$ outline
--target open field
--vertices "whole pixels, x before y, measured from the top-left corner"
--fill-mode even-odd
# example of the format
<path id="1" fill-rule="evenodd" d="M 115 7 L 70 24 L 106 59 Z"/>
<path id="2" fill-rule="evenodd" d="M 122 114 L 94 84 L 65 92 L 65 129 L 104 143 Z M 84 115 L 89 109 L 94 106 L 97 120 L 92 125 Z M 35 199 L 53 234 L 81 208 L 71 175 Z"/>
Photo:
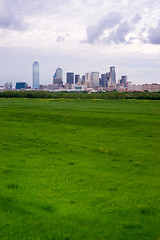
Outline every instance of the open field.
<path id="1" fill-rule="evenodd" d="M 66 100 L 36 99 L 10 99 L 0 98 L 0 239 L 7 240 L 77 240 L 160 240 L 160 235 L 160 105 L 160 101 L 134 100 Z"/>

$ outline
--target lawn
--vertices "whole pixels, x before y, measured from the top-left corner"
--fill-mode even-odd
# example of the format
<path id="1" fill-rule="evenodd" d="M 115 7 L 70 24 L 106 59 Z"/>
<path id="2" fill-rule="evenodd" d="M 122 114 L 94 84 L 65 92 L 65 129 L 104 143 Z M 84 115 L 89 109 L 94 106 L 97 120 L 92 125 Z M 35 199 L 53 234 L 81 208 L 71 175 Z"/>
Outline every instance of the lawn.
<path id="1" fill-rule="evenodd" d="M 69 100 L 33 99 L 8 99 L 2 98 L 0 102 L 0 239 L 7 240 L 115 240 L 160 240 L 160 235 L 160 105 L 160 101 L 134 100 Z"/>

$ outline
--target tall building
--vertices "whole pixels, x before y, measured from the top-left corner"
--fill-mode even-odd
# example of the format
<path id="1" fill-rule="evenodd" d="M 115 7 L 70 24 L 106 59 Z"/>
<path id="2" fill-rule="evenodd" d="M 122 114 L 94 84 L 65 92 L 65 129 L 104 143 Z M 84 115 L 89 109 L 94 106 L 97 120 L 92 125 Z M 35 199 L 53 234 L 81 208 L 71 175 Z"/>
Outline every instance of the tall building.
<path id="1" fill-rule="evenodd" d="M 106 84 L 107 78 L 106 74 L 101 74 L 101 84 L 100 84 L 102 87 L 106 87 L 107 85 L 106 86 L 107 82 Z"/>
<path id="2" fill-rule="evenodd" d="M 115 67 L 113 66 L 111 67 L 110 68 L 110 73 L 109 86 L 115 87 L 116 85 L 116 78 Z"/>
<path id="3" fill-rule="evenodd" d="M 106 75 L 106 87 L 110 86 L 109 85 L 110 73 L 111 72 L 107 72 Z"/>
<path id="4" fill-rule="evenodd" d="M 91 72 L 92 88 L 93 87 L 94 88 L 99 86 L 99 72 Z"/>
<path id="5" fill-rule="evenodd" d="M 75 76 L 75 84 L 80 83 L 80 75 L 78 74 L 76 75 Z"/>
<path id="6" fill-rule="evenodd" d="M 72 72 L 68 72 L 67 75 L 67 83 L 70 84 L 74 84 L 74 73 Z"/>
<path id="7" fill-rule="evenodd" d="M 53 77 L 53 84 L 57 84 L 61 87 L 63 87 L 63 82 L 62 78 L 63 76 L 63 72 L 61 68 L 57 68 L 55 73 Z"/>
<path id="8" fill-rule="evenodd" d="M 88 88 L 92 88 L 91 74 L 92 73 L 85 73 L 85 84 L 86 84 Z"/>
<path id="9" fill-rule="evenodd" d="M 33 65 L 33 89 L 39 89 L 39 63 L 38 62 L 34 62 Z"/>
<path id="10" fill-rule="evenodd" d="M 82 84 L 86 83 L 85 82 L 85 75 L 82 75 Z"/>
<path id="11" fill-rule="evenodd" d="M 127 76 L 121 76 L 120 84 L 121 86 L 124 85 L 122 86 L 127 87 Z"/>
<path id="12" fill-rule="evenodd" d="M 61 78 L 62 79 L 63 72 L 61 68 L 60 67 L 56 69 L 56 78 Z"/>
<path id="13" fill-rule="evenodd" d="M 91 81 L 91 74 L 89 73 L 85 73 L 85 81 Z"/>

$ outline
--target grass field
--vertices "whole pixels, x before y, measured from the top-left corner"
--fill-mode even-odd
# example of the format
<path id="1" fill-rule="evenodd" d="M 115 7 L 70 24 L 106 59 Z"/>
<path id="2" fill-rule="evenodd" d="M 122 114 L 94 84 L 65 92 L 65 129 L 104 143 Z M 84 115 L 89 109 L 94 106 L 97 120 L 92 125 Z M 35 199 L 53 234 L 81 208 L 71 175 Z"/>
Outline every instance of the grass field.
<path id="1" fill-rule="evenodd" d="M 0 99 L 0 239 L 7 240 L 21 239 L 28 240 L 123 240 L 160 240 L 160 101 L 119 100 L 61 100 L 25 99 Z"/>

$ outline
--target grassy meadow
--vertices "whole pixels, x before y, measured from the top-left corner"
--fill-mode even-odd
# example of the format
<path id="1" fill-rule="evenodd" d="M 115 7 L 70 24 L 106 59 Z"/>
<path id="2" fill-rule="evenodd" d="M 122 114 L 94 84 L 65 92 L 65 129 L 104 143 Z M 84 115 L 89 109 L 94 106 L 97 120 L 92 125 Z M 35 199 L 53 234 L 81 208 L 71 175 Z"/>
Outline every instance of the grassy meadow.
<path id="1" fill-rule="evenodd" d="M 0 102 L 0 239 L 7 240 L 102 240 L 160 240 L 160 102 L 144 100 L 74 100 L 30 99 L 2 98 Z"/>

